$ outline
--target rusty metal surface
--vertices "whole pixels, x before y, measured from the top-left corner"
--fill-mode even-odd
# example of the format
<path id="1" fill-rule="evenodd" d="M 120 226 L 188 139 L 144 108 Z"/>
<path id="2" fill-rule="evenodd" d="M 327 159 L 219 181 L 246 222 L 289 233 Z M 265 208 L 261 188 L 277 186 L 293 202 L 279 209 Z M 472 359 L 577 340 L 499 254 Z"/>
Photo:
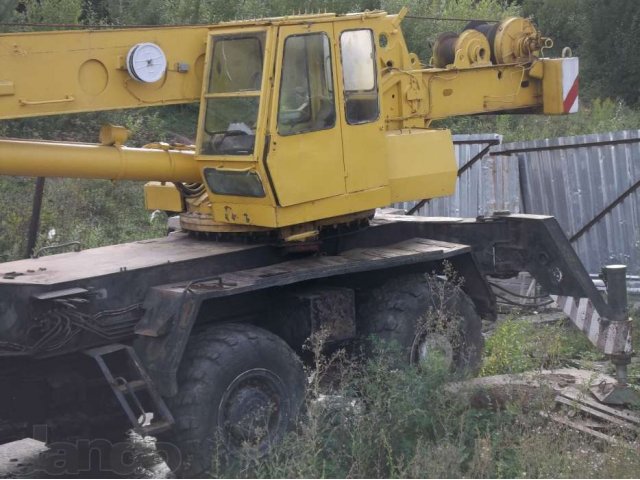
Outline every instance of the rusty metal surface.
<path id="1" fill-rule="evenodd" d="M 84 353 L 95 360 L 135 431 L 142 436 L 153 435 L 169 429 L 175 422 L 172 415 L 148 374 L 139 358 L 131 346 L 119 344 L 113 344 L 84 351 Z M 150 420 L 146 417 L 149 412 L 154 413 Z M 118 370 L 113 370 L 114 366 Z"/>
<path id="2" fill-rule="evenodd" d="M 27 356 L 45 357 L 83 349 L 131 337 L 143 313 L 142 304 L 150 288 L 170 282 L 215 275 L 224 272 L 273 264 L 282 260 L 278 251 L 272 247 L 264 245 L 232 245 L 196 240 L 183 235 L 173 235 L 166 238 L 120 245 L 9 263 L 11 271 L 25 274 L 14 277 L 10 275 L 0 281 L 0 357 Z"/>
<path id="3" fill-rule="evenodd" d="M 163 264 L 190 261 L 208 257 L 257 248 L 260 246 L 235 243 L 224 243 L 204 241 L 192 238 L 182 233 L 174 233 L 167 237 L 89 249 L 77 252 L 47 256 L 35 259 L 28 259 L 0 264 L 0 284 L 21 285 L 48 285 L 79 280 L 126 271 L 131 271 L 149 268 Z"/>
<path id="4" fill-rule="evenodd" d="M 271 311 L 271 321 L 269 329 L 285 340 L 289 345 L 303 345 L 313 334 L 320 334 L 324 342 L 340 342 L 356 338 L 356 308 L 355 293 L 353 289 L 349 288 L 329 286 L 312 286 L 286 293 Z"/>
<path id="5" fill-rule="evenodd" d="M 448 222 L 440 220 L 433 222 L 421 217 L 402 215 L 381 215 L 375 219 L 379 222 L 388 221 L 389 225 L 403 224 L 418 237 L 445 240 L 452 240 L 472 247 L 475 260 L 483 274 L 503 277 L 514 276 L 523 271 L 530 272 L 547 293 L 575 297 L 588 297 L 602 317 L 610 318 L 609 307 L 595 287 L 584 267 L 569 243 L 555 218 L 549 216 L 514 214 L 478 219 L 454 219 Z"/>
<path id="6" fill-rule="evenodd" d="M 163 289 L 181 292 L 187 290 L 194 295 L 203 295 L 209 298 L 223 297 L 276 286 L 282 286 L 305 281 L 346 274 L 384 269 L 439 260 L 470 252 L 469 246 L 442 241 L 419 238 L 414 238 L 398 243 L 376 248 L 355 248 L 334 256 L 319 256 L 287 261 L 273 265 L 253 269 L 228 272 L 207 280 L 194 283 L 193 281 L 164 286 Z"/>

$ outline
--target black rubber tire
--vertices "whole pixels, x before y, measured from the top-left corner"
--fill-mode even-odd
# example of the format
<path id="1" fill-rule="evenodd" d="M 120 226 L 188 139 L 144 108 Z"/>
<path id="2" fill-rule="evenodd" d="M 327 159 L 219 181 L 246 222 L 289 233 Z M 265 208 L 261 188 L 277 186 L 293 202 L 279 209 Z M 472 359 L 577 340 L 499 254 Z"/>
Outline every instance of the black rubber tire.
<path id="1" fill-rule="evenodd" d="M 406 364 L 413 363 L 415 354 L 416 336 L 425 334 L 421 321 L 430 310 L 442 309 L 446 314 L 446 320 L 456 322 L 452 330 L 457 332 L 457 341 L 452 345 L 454 370 L 461 373 L 476 373 L 480 366 L 484 342 L 481 329 L 483 325 L 471 299 L 459 288 L 423 274 L 407 274 L 390 278 L 383 285 L 363 291 L 359 294 L 357 302 L 357 323 L 359 335 L 366 339 L 375 336 L 384 342 L 395 343 L 401 350 L 401 361 Z M 446 295 L 441 295 L 441 291 L 434 293 L 433 282 L 439 282 L 438 288 L 445 288 Z"/>
<path id="2" fill-rule="evenodd" d="M 261 398 L 264 390 L 273 387 L 270 398 L 278 404 L 276 419 L 277 423 L 267 445 L 279 441 L 286 430 L 296 419 L 305 398 L 306 378 L 302 363 L 296 354 L 281 338 L 261 328 L 244 324 L 223 324 L 210 327 L 192 336 L 187 346 L 178 374 L 179 393 L 166 401 L 177 422 L 169 435 L 163 435 L 162 440 L 170 441 L 180 449 L 182 457 L 180 465 L 175 469 L 176 476 L 188 478 L 210 476 L 214 467 L 214 459 L 223 465 L 237 454 L 233 441 L 225 441 L 233 428 L 224 429 L 224 415 L 234 405 L 245 404 L 255 408 L 255 398 Z M 242 387 L 244 379 L 248 374 L 249 385 Z M 261 391 L 258 397 L 250 397 L 257 390 Z M 234 397 L 236 387 L 240 393 Z M 273 416 L 267 415 L 270 423 Z M 255 381 L 260 386 L 256 390 Z M 234 430 L 242 430 L 240 425 Z"/>

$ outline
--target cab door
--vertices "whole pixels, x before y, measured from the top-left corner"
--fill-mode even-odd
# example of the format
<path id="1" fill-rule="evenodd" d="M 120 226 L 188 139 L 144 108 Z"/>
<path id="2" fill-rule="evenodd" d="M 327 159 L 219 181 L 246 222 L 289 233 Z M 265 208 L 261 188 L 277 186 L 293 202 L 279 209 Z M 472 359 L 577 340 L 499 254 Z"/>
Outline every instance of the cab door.
<path id="1" fill-rule="evenodd" d="M 345 193 L 345 176 L 343 158 L 343 146 L 340 125 L 337 114 L 335 53 L 333 46 L 333 26 L 329 24 L 282 26 L 279 32 L 273 101 L 270 116 L 270 141 L 266 164 L 280 206 L 289 206 L 340 195 Z"/>
<path id="2" fill-rule="evenodd" d="M 376 44 L 373 30 L 361 27 L 358 23 L 344 22 L 347 24 L 336 30 L 337 49 L 341 74 L 338 79 L 340 102 L 340 112 L 343 125 L 342 130 L 347 193 L 352 193 L 378 188 L 388 185 L 388 169 L 387 165 L 385 127 L 381 112 L 379 93 L 380 76 L 376 64 Z"/>

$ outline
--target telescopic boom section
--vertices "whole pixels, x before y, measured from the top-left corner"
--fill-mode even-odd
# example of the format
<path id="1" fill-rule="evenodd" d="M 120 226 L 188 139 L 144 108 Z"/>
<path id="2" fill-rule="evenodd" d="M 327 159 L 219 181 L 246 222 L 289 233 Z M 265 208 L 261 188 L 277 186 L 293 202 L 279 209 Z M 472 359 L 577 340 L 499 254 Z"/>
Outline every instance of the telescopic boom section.
<path id="1" fill-rule="evenodd" d="M 161 27 L 95 31 L 65 31 L 0 34 L 0 119 L 12 119 L 47 115 L 196 102 L 200 95 L 203 75 L 208 27 Z"/>
<path id="2" fill-rule="evenodd" d="M 129 148 L 121 146 L 108 146 L 93 144 L 73 144 L 67 143 L 12 140 L 1 140 L 0 145 L 0 158 L 2 175 L 88 178 L 116 180 L 135 180 L 144 181 L 152 178 L 157 181 L 168 182 L 201 182 L 201 177 L 192 151 L 169 150 L 146 148 Z"/>

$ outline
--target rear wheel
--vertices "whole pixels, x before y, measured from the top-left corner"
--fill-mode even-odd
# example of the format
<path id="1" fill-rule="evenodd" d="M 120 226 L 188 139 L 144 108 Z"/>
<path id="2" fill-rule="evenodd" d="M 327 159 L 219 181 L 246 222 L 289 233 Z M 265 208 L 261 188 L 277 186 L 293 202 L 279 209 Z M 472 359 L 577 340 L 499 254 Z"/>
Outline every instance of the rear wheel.
<path id="1" fill-rule="evenodd" d="M 211 327 L 193 336 L 188 345 L 178 375 L 179 393 L 167 401 L 176 421 L 171 440 L 181 449 L 182 461 L 176 472 L 179 476 L 198 477 L 212 474 L 216 462 L 223 462 L 244 454 L 256 457 L 266 454 L 271 446 L 281 440 L 287 429 L 295 419 L 304 400 L 306 379 L 301 361 L 286 343 L 274 334 L 252 325 L 236 324 L 225 324 Z"/>
<path id="2" fill-rule="evenodd" d="M 380 286 L 363 292 L 358 301 L 357 318 L 359 330 L 364 337 L 374 336 L 385 342 L 394 343 L 400 348 L 401 358 L 404 363 L 418 364 L 428 360 L 435 351 L 451 369 L 460 372 L 476 372 L 480 365 L 483 342 L 481 330 L 481 320 L 471 300 L 457 285 L 423 274 L 408 274 L 391 278 Z"/>

